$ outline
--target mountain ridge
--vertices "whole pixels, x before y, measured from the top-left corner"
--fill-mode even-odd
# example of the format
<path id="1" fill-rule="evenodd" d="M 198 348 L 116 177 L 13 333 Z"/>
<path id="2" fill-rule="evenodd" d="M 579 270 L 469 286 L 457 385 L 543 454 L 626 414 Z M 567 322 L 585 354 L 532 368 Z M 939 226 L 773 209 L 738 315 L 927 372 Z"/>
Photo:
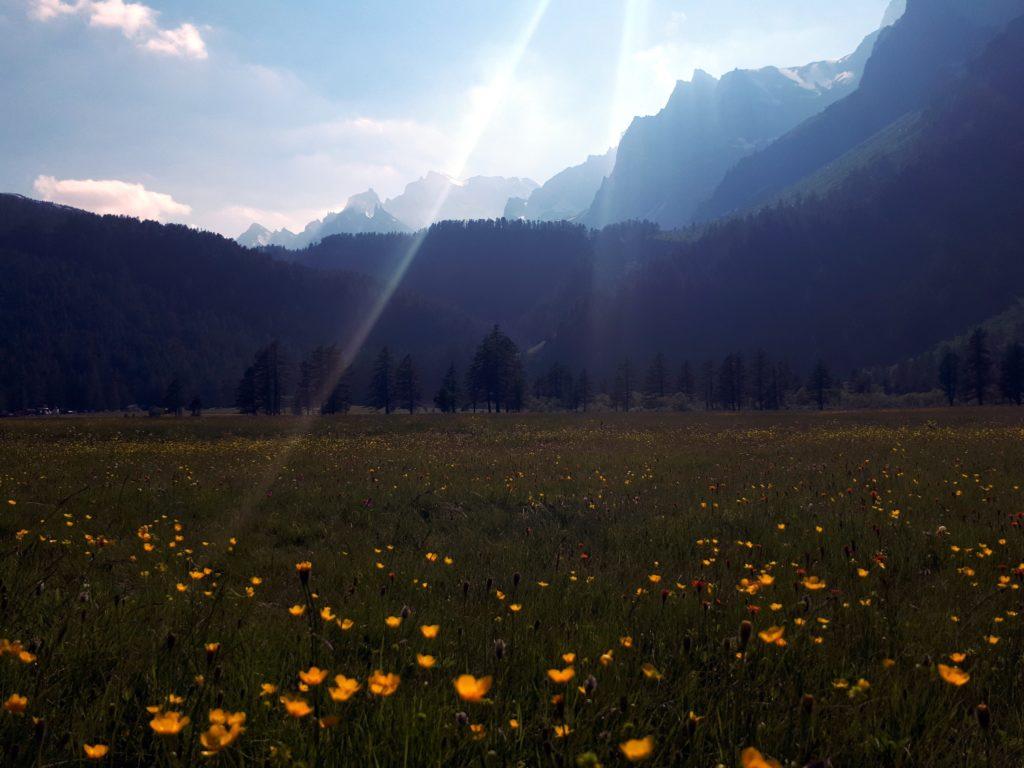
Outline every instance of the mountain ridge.
<path id="1" fill-rule="evenodd" d="M 507 202 L 503 215 L 511 220 L 520 218 L 539 221 L 574 220 L 586 211 L 604 180 L 613 169 L 617 153 L 617 146 L 600 155 L 591 155 L 583 163 L 564 169 L 531 193 L 528 198 L 514 197 Z"/>
<path id="2" fill-rule="evenodd" d="M 921 108 L 959 73 L 960 69 L 999 32 L 999 25 L 1024 12 L 1022 0 L 909 0 L 905 14 L 892 26 L 884 29 L 866 66 L 860 88 L 786 134 L 762 150 L 737 162 L 698 211 L 697 219 L 707 221 L 718 219 L 763 203 L 833 161 L 907 114 Z"/>
<path id="3" fill-rule="evenodd" d="M 303 249 L 335 234 L 392 233 L 406 233 L 416 231 L 442 220 L 473 220 L 502 218 L 509 199 L 518 195 L 531 194 L 539 186 L 529 178 L 473 176 L 461 182 L 439 172 L 431 171 L 425 176 L 408 184 L 400 194 L 383 202 L 373 189 L 351 196 L 340 211 L 328 213 L 324 218 L 309 222 L 302 232 L 294 233 L 286 229 L 272 231 L 255 222 L 235 240 L 247 247 L 277 246 L 291 250 Z"/>
<path id="4" fill-rule="evenodd" d="M 581 220 L 594 227 L 631 219 L 649 219 L 668 229 L 687 225 L 693 222 L 698 206 L 712 193 L 727 171 L 742 159 L 856 89 L 877 37 L 877 31 L 865 39 L 853 54 L 834 61 L 820 61 L 798 67 L 766 67 L 756 70 L 734 70 L 717 79 L 698 69 L 690 81 L 679 81 L 664 108 L 657 115 L 635 118 L 620 142 L 615 166 Z"/>

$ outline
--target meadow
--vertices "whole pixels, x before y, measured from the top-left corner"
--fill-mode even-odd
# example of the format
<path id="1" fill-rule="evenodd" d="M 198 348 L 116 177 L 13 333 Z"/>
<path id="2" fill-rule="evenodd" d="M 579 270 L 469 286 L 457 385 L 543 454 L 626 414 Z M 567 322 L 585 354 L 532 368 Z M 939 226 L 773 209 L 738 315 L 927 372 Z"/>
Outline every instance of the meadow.
<path id="1" fill-rule="evenodd" d="M 1024 762 L 1024 593 L 1024 414 L 1009 408 L 850 414 L 637 414 L 295 418 L 72 418 L 0 421 L 0 766 L 238 766 L 701 766 L 1016 766 Z"/>

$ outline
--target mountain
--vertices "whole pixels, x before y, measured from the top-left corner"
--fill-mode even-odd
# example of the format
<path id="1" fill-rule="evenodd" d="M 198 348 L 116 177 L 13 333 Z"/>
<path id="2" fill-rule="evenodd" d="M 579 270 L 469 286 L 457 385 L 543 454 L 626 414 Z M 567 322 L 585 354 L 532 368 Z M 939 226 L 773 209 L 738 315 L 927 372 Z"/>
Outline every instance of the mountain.
<path id="1" fill-rule="evenodd" d="M 892 0 L 885 13 L 882 21 L 881 28 L 885 28 L 893 25 L 904 15 L 906 10 L 907 0 Z"/>
<path id="2" fill-rule="evenodd" d="M 409 232 L 410 228 L 385 211 L 377 194 L 372 189 L 350 197 L 342 211 L 328 214 L 321 220 L 315 220 L 307 224 L 301 233 L 296 234 L 286 229 L 271 231 L 256 222 L 235 239 L 239 244 L 249 248 L 272 246 L 293 249 L 302 248 L 335 234 L 355 234 L 373 232 Z"/>
<path id="3" fill-rule="evenodd" d="M 842 156 L 896 121 L 921 108 L 950 85 L 970 59 L 978 54 L 1009 20 L 1024 13 L 1024 0 L 908 0 L 905 14 L 891 27 L 883 31 L 865 70 L 860 89 L 804 123 L 759 152 L 737 163 L 699 211 L 699 219 L 711 220 L 767 202 L 792 185 Z"/>
<path id="4" fill-rule="evenodd" d="M 698 70 L 690 82 L 680 81 L 664 109 L 655 116 L 636 118 L 621 140 L 613 172 L 604 182 L 582 220 L 594 227 L 631 219 L 647 219 L 669 228 L 690 224 L 698 207 L 711 193 L 734 164 L 855 90 L 873 47 L 877 33 L 868 37 L 854 54 L 840 60 L 817 62 L 798 68 L 769 67 L 758 70 L 735 70 L 718 79 Z"/>
<path id="5" fill-rule="evenodd" d="M 311 236 L 301 238 L 297 245 L 307 245 L 334 234 L 387 233 L 391 232 L 402 233 L 409 232 L 410 228 L 386 211 L 376 193 L 372 189 L 351 197 L 342 212 L 328 214 L 318 225 Z"/>
<path id="6" fill-rule="evenodd" d="M 611 295 L 594 294 L 576 302 L 544 348 L 550 359 L 606 371 L 628 356 L 640 360 L 660 349 L 698 361 L 734 350 L 764 349 L 772 356 L 805 367 L 822 357 L 842 372 L 858 366 L 889 364 L 916 355 L 1016 305 L 1024 293 L 1024 263 L 1019 254 L 1024 237 L 1024 187 L 1019 183 L 1024 154 L 1019 128 L 1024 121 L 1024 20 L 1023 16 L 1014 21 L 924 105 L 899 142 L 818 194 L 713 224 L 681 241 L 670 257 L 650 261 Z M 922 49 L 924 43 L 905 36 L 904 44 Z"/>
<path id="7" fill-rule="evenodd" d="M 383 205 L 384 210 L 416 231 L 436 222 L 446 220 L 461 221 L 499 218 L 503 216 L 507 202 L 514 197 L 528 197 L 538 185 L 530 179 L 476 176 L 464 181 L 459 181 L 440 173 L 430 172 L 424 177 L 407 185 L 403 193 L 395 198 L 388 199 Z"/>
<path id="8" fill-rule="evenodd" d="M 528 198 L 515 197 L 509 200 L 503 214 L 505 218 L 543 221 L 572 220 L 587 210 L 604 180 L 611 172 L 615 164 L 616 147 L 603 154 L 591 156 L 582 164 L 563 170 L 530 194 Z"/>
<path id="9" fill-rule="evenodd" d="M 235 238 L 236 242 L 245 247 L 252 248 L 258 248 L 273 244 L 275 233 L 263 226 L 257 223 L 253 223 L 244 233 Z"/>
<path id="10" fill-rule="evenodd" d="M 298 235 L 285 229 L 272 232 L 256 223 L 235 240 L 246 247 L 276 246 L 293 250 L 305 248 L 332 235 L 374 233 L 406 233 L 424 228 L 435 222 L 446 220 L 461 220 L 496 219 L 502 217 L 509 198 L 529 195 L 538 185 L 529 179 L 477 176 L 461 182 L 439 173 L 432 172 L 418 181 L 408 184 L 402 194 L 383 203 L 372 189 L 351 197 L 341 211 L 310 222 Z"/>
<path id="11" fill-rule="evenodd" d="M 197 392 L 207 406 L 232 404 L 235 385 L 258 347 L 277 337 L 293 360 L 316 344 L 349 343 L 385 292 L 380 283 L 362 275 L 324 272 L 278 261 L 215 234 L 125 217 L 103 216 L 11 195 L 0 195 L 0 360 L 0 412 L 45 404 L 73 409 L 102 409 L 160 402 L 169 381 L 179 377 L 188 398 Z M 454 355 L 463 356 L 486 328 L 447 308 L 400 292 L 391 297 L 366 344 L 370 355 L 386 342 L 398 350 L 415 351 L 426 379 L 439 378 Z"/>
<path id="12" fill-rule="evenodd" d="M 253 223 L 246 231 L 233 239 L 240 245 L 250 248 L 259 248 L 271 246 L 286 248 L 292 248 L 299 247 L 301 235 L 296 234 L 286 228 L 275 230 L 270 230 L 266 227 L 258 223 Z M 312 231 L 313 224 L 319 224 L 318 220 L 307 226 L 305 231 Z"/>

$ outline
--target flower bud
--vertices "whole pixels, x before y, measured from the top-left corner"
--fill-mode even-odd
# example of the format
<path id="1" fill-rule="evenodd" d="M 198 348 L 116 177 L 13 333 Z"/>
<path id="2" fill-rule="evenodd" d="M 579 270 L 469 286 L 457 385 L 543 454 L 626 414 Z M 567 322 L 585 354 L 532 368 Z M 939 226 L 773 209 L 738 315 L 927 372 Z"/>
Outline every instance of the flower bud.
<path id="1" fill-rule="evenodd" d="M 801 708 L 805 714 L 810 715 L 813 711 L 815 704 L 815 697 L 811 694 L 804 694 L 801 700 Z"/>
<path id="2" fill-rule="evenodd" d="M 975 707 L 975 712 L 979 725 L 983 730 L 987 730 L 990 727 L 991 719 L 989 707 L 984 703 L 980 703 Z"/>
<path id="3" fill-rule="evenodd" d="M 753 625 L 749 620 L 745 620 L 740 623 L 739 633 L 740 649 L 745 650 L 752 635 Z"/>

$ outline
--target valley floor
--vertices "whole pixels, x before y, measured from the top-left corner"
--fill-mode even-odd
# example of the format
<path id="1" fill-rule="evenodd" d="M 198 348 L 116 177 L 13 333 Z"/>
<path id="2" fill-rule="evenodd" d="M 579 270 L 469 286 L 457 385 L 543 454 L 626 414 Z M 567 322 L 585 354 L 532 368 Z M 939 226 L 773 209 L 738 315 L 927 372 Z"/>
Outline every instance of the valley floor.
<path id="1" fill-rule="evenodd" d="M 91 760 L 112 765 L 615 766 L 798 765 L 829 759 L 837 766 L 1005 766 L 1024 762 L 1024 622 L 1021 586 L 1024 574 L 1024 410 L 955 409 L 908 412 L 468 416 L 171 419 L 77 418 L 0 421 L 0 766 L 71 764 Z"/>

